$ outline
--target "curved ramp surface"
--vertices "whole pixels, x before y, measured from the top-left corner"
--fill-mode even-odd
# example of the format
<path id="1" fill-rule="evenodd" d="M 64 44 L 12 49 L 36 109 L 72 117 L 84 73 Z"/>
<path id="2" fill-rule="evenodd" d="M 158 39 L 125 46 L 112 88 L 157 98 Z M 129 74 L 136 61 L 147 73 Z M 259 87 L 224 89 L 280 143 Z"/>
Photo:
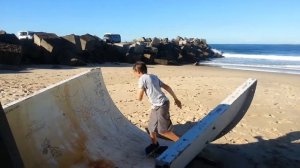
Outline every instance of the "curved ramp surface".
<path id="1" fill-rule="evenodd" d="M 4 111 L 18 148 L 20 154 L 25 167 L 33 168 L 40 167 L 87 167 L 95 165 L 113 167 L 135 167 L 139 168 L 146 167 L 154 167 L 155 163 L 154 159 L 147 158 L 144 153 L 144 147 L 150 144 L 149 136 L 129 122 L 116 107 L 110 97 L 105 87 L 101 74 L 100 69 L 95 69 L 78 75 L 72 78 L 40 91 L 31 96 L 4 106 Z"/>
<path id="2" fill-rule="evenodd" d="M 155 167 L 155 159 L 147 158 L 144 153 L 144 149 L 150 142 L 148 135 L 128 121 L 117 108 L 111 99 L 105 87 L 100 69 L 94 69 L 89 71 L 85 72 L 40 91 L 33 95 L 4 106 L 5 115 L 0 115 L 2 121 L 2 116 L 6 117 L 10 129 L 12 133 L 11 140 L 15 140 L 15 143 L 11 143 L 9 148 L 20 154 L 20 159 L 11 157 L 17 161 L 21 160 L 25 167 L 111 167 L 135 167 L 139 168 L 148 167 Z M 205 146 L 209 142 L 224 135 L 234 127 L 244 115 L 252 100 L 254 93 L 256 84 L 256 80 L 249 80 L 238 89 L 184 135 L 166 151 L 156 159 L 157 166 L 183 167 L 199 153 Z M 159 140 L 161 144 L 168 145 L 169 142 Z M 5 128 L 6 132 L 10 132 L 6 124 Z M 17 149 L 13 148 L 16 143 Z M 5 138 L 5 142 L 10 141 Z"/>

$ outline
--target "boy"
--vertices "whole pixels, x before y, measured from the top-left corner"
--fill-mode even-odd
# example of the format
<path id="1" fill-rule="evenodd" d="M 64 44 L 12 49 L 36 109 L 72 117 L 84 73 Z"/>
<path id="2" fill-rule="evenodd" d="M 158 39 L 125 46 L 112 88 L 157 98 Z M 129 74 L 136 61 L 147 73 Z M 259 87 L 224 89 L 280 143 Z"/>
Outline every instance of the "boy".
<path id="1" fill-rule="evenodd" d="M 152 105 L 151 108 L 151 112 L 148 127 L 152 143 L 145 149 L 146 154 L 148 155 L 158 148 L 159 146 L 156 133 L 157 131 L 161 135 L 173 141 L 178 141 L 179 137 L 171 131 L 173 126 L 170 119 L 169 108 L 169 100 L 162 91 L 161 88 L 164 88 L 174 99 L 176 105 L 181 109 L 181 103 L 176 96 L 172 89 L 168 85 L 164 83 L 155 75 L 151 74 L 147 74 L 147 68 L 145 63 L 139 61 L 134 64 L 133 69 L 135 75 L 139 78 L 138 83 L 139 90 L 138 91 L 138 100 L 141 101 L 145 92 L 149 100 Z"/>

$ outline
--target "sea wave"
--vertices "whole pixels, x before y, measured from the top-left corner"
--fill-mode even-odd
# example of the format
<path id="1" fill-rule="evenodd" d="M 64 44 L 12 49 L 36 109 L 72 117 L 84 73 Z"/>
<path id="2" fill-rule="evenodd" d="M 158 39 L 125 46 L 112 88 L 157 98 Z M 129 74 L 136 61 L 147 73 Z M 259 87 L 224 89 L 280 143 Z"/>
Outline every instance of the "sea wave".
<path id="1" fill-rule="evenodd" d="M 209 62 L 205 62 L 201 64 L 206 65 L 211 65 L 225 67 L 223 66 L 232 67 L 244 67 L 261 68 L 268 68 L 277 69 L 294 70 L 300 70 L 300 65 L 269 65 L 253 64 L 239 64 L 235 63 L 237 64 L 231 63 L 221 63 Z"/>
<path id="2" fill-rule="evenodd" d="M 236 58 L 253 59 L 269 60 L 273 60 L 290 61 L 300 61 L 300 54 L 298 57 L 297 55 L 293 56 L 289 56 L 275 55 L 262 55 L 246 54 L 237 54 L 227 53 L 223 53 L 223 56 L 226 58 Z"/>
<path id="3" fill-rule="evenodd" d="M 296 74 L 300 74 L 300 65 L 270 65 L 252 64 L 247 64 L 229 63 L 223 63 L 207 62 L 203 62 L 202 65 L 216 66 L 229 69 L 249 70 L 256 71 L 274 72 L 281 73 Z"/>

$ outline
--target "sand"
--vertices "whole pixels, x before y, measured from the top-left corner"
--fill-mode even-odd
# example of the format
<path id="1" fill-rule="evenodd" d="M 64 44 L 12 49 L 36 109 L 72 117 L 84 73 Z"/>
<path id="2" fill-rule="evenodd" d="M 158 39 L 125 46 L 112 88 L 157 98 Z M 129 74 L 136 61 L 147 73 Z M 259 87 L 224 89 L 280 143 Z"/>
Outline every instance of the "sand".
<path id="1" fill-rule="evenodd" d="M 172 122 L 175 126 L 184 125 L 188 126 L 192 123 L 197 121 L 203 117 L 248 78 L 256 78 L 258 83 L 254 99 L 246 115 L 236 127 L 226 135 L 210 144 L 188 167 L 197 167 L 201 164 L 206 164 L 206 167 L 295 167 L 300 166 L 300 75 L 295 75 L 248 71 L 222 69 L 217 67 L 197 66 L 188 65 L 182 66 L 172 66 L 150 65 L 147 72 L 158 75 L 165 83 L 172 87 L 178 98 L 182 101 L 183 107 L 181 110 L 173 105 L 173 101 L 169 95 L 172 104 L 170 110 Z M 38 66 L 22 67 L 19 71 L 5 70 L 0 70 L 0 100 L 3 105 L 31 94 L 37 91 L 95 66 L 77 68 L 75 67 L 42 65 L 44 66 Z M 150 105 L 146 97 L 141 103 L 136 100 L 137 93 L 137 79 L 132 72 L 132 64 L 104 64 L 99 65 L 102 69 L 104 80 L 111 96 L 116 105 L 131 122 L 142 129 L 147 125 L 149 114 Z M 214 162 L 203 161 L 203 157 L 213 161 Z"/>

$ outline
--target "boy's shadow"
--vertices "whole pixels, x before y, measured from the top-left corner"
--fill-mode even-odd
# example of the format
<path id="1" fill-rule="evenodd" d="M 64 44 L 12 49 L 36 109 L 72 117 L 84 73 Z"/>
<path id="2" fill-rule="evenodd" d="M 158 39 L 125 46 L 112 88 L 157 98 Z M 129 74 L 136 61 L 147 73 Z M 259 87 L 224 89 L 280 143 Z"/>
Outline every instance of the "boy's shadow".
<path id="1" fill-rule="evenodd" d="M 186 132 L 190 129 L 196 124 L 197 124 L 197 122 L 193 122 L 189 121 L 184 124 L 177 124 L 173 125 L 173 132 L 180 137 Z"/>
<path id="2" fill-rule="evenodd" d="M 275 139 L 270 139 L 266 140 L 261 136 L 257 136 L 253 137 L 258 141 L 256 142 L 247 143 L 241 144 L 228 144 L 229 142 L 225 144 L 218 144 L 213 142 L 206 146 L 187 167 L 189 168 L 204 167 L 234 167 L 268 167 L 272 168 L 281 167 L 286 167 L 290 168 L 299 167 L 300 163 L 300 131 L 295 131 L 282 136 Z M 174 131 L 177 135 L 181 136 L 196 124 L 196 122 L 186 122 L 188 123 L 174 125 Z"/>
<path id="3" fill-rule="evenodd" d="M 173 127 L 172 131 L 177 135 L 180 137 L 191 128 L 197 123 L 195 122 L 191 122 L 189 121 L 184 124 L 179 124 L 173 125 Z M 168 141 L 172 141 L 171 140 L 159 134 L 157 134 L 158 138 L 163 139 Z M 145 128 L 147 133 L 150 134 L 148 128 Z"/>

